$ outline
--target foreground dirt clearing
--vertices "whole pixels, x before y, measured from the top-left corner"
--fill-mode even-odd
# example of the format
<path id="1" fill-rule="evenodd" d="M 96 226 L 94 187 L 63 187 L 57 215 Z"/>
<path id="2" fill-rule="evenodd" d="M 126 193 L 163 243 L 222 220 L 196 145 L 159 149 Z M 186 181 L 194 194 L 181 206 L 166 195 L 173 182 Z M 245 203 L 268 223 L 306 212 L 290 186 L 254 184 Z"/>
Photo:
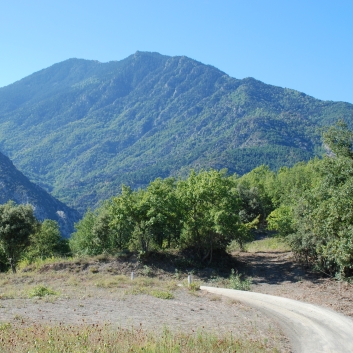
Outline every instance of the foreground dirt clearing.
<path id="1" fill-rule="evenodd" d="M 142 328 L 159 334 L 165 326 L 174 331 L 192 332 L 201 329 L 217 332 L 231 332 L 236 337 L 243 337 L 264 342 L 270 351 L 291 352 L 290 345 L 280 329 L 276 320 L 257 310 L 234 300 L 198 291 L 193 292 L 186 289 L 186 270 L 181 271 L 172 263 L 154 261 L 146 266 L 132 258 L 126 260 L 97 258 L 48 264 L 37 268 L 33 267 L 17 274 L 0 274 L 0 324 L 9 323 L 14 327 L 28 326 L 34 323 L 46 325 L 73 325 L 99 323 L 110 323 L 114 326 Z M 323 278 L 307 270 L 295 262 L 290 252 L 269 251 L 253 253 L 239 252 L 235 253 L 234 269 L 241 273 L 252 277 L 251 291 L 285 297 L 327 307 L 347 315 L 353 316 L 353 286 L 347 283 L 343 284 L 328 278 Z M 226 270 L 224 275 L 213 275 L 213 269 L 195 270 L 194 279 L 198 279 L 206 285 L 225 287 L 230 284 L 227 278 L 231 272 Z M 56 291 L 57 295 L 29 298 L 32 289 L 39 285 L 44 286 Z M 164 299 L 156 298 L 160 293 L 172 299 Z M 136 277 L 134 281 L 130 281 L 130 275 L 133 270 Z"/>
<path id="2" fill-rule="evenodd" d="M 39 323 L 56 324 L 104 323 L 108 322 L 121 327 L 141 327 L 160 333 L 164 326 L 176 331 L 189 332 L 193 330 L 203 329 L 218 332 L 232 331 L 235 337 L 246 337 L 258 340 L 262 342 L 267 342 L 269 346 L 282 352 L 290 351 L 287 339 L 281 334 L 277 324 L 258 311 L 236 302 L 205 293 L 190 294 L 187 290 L 179 289 L 174 292 L 174 299 L 167 300 L 157 298 L 147 295 L 126 295 L 122 290 L 111 293 L 105 299 L 102 291 L 97 298 L 84 297 L 80 299 L 49 298 L 43 299 L 11 299 L 1 300 L 0 316 L 2 321 L 16 325 Z"/>

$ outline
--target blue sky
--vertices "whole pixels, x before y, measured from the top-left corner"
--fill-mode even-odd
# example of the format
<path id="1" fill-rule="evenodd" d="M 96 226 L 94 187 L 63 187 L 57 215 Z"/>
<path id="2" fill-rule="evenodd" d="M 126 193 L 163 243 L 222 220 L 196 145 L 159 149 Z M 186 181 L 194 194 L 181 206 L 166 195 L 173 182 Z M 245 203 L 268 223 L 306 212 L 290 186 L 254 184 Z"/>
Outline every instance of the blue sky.
<path id="1" fill-rule="evenodd" d="M 0 87 L 7 85 L 45 67 L 73 57 L 103 61 L 120 60 L 137 51 L 154 51 L 167 55 L 184 55 L 218 68 L 233 77 L 242 78 L 250 76 L 269 84 L 296 89 L 320 99 L 353 102 L 353 1 L 301 0 L 221 0 L 217 1 L 205 0 L 127 0 L 123 1 L 117 0 L 62 0 L 58 1 L 38 0 L 13 0 L 0 2 L 0 23 L 1 63 Z"/>

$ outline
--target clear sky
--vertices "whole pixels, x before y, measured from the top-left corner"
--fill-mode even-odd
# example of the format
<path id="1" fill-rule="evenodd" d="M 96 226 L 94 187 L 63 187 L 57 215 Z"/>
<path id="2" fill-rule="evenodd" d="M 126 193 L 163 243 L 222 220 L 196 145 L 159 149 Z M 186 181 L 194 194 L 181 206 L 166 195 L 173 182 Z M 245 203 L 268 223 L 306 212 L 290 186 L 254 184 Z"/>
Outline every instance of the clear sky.
<path id="1" fill-rule="evenodd" d="M 137 51 L 154 51 L 167 55 L 184 55 L 207 64 L 215 66 L 235 78 L 253 77 L 266 83 L 298 90 L 320 99 L 353 102 L 353 0 L 347 0 L 158 0 L 62 0 L 58 1 L 44 0 L 6 0 L 0 2 L 0 62 L 1 66 L 0 87 L 7 85 L 45 67 L 72 57 L 97 60 L 104 62 L 123 59 Z"/>

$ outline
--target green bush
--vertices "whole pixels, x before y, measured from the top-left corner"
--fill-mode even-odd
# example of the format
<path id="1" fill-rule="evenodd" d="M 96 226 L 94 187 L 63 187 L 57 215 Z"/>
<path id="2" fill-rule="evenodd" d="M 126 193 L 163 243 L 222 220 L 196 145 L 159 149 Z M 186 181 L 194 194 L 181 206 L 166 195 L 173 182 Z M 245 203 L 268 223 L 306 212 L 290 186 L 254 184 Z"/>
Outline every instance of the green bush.
<path id="1" fill-rule="evenodd" d="M 44 286 L 40 285 L 35 287 L 28 293 L 29 298 L 38 297 L 42 297 L 52 295 L 57 295 L 58 293 L 49 288 L 48 288 Z"/>
<path id="2" fill-rule="evenodd" d="M 251 278 L 248 278 L 242 279 L 241 276 L 242 278 L 241 274 L 235 273 L 234 268 L 233 270 L 232 268 L 231 273 L 229 280 L 229 288 L 232 289 L 245 291 L 249 291 L 250 290 L 251 282 Z"/>
<path id="3" fill-rule="evenodd" d="M 164 299 L 173 299 L 174 297 L 172 293 L 166 291 L 158 290 L 152 290 L 149 294 L 157 298 Z"/>

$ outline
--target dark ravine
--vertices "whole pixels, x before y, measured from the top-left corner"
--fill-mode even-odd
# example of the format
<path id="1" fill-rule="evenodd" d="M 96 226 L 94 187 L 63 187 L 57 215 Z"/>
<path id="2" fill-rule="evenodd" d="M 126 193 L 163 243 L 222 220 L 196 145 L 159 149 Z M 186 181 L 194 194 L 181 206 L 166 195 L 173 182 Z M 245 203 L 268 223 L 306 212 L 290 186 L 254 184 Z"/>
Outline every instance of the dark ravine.
<path id="1" fill-rule="evenodd" d="M 0 153 L 0 204 L 6 203 L 7 201 L 12 200 L 19 204 L 32 204 L 36 218 L 41 221 L 48 219 L 56 220 L 60 227 L 61 232 L 64 237 L 69 237 L 74 230 L 74 222 L 77 222 L 80 218 L 79 213 L 56 199 L 38 186 L 30 182 L 22 173 L 18 171 L 7 157 Z"/>
<path id="2" fill-rule="evenodd" d="M 157 177 L 186 174 L 190 168 L 228 168 L 229 172 L 246 173 L 258 165 L 267 164 L 274 169 L 308 159 L 321 153 L 321 145 L 319 127 L 331 124 L 339 118 L 345 118 L 351 128 L 353 121 L 353 104 L 341 102 L 321 101 L 297 91 L 265 84 L 252 78 L 236 79 L 215 68 L 183 56 L 171 57 L 155 53 L 137 52 L 124 60 L 106 63 L 72 58 L 35 73 L 13 84 L 0 89 L 0 148 L 29 179 L 39 185 L 67 204 L 83 212 L 90 206 L 95 206 L 102 200 L 118 192 L 122 182 L 135 188 L 144 186 Z"/>

